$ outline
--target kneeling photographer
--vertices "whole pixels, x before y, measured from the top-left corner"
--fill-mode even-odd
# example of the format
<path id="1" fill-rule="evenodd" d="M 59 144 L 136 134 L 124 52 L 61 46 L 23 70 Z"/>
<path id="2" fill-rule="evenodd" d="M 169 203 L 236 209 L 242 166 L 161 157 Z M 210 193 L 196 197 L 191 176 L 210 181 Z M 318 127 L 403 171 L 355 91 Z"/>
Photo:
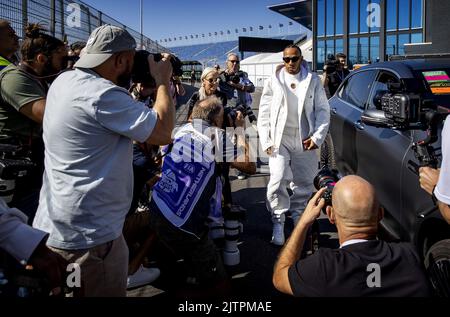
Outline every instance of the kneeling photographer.
<path id="1" fill-rule="evenodd" d="M 323 68 L 322 83 L 324 87 L 327 94 L 328 99 L 332 97 L 335 93 L 340 85 L 343 81 L 350 73 L 346 66 L 346 55 L 342 53 L 338 53 L 335 58 L 335 55 L 330 54 Z"/>
<path id="2" fill-rule="evenodd" d="M 32 221 L 37 208 L 39 193 L 42 182 L 42 176 L 44 165 L 44 147 L 42 139 L 42 124 L 46 102 L 46 97 L 49 85 L 62 70 L 66 68 L 67 60 L 67 52 L 63 42 L 45 33 L 43 29 L 37 24 L 31 24 L 26 27 L 25 39 L 21 47 L 21 55 L 22 59 L 19 66 L 11 64 L 1 71 L 0 76 L 0 142 L 3 146 L 2 153 L 1 169 L 0 182 L 9 183 L 8 192 L 4 192 L 2 196 L 9 196 L 7 201 L 11 206 L 20 208 Z M 26 176 L 17 177 L 23 172 L 29 172 Z"/>
<path id="3" fill-rule="evenodd" d="M 283 248 L 274 267 L 273 282 L 275 287 L 281 292 L 299 297 L 331 297 L 392 296 L 396 297 L 413 296 L 430 296 L 429 284 L 424 272 L 421 261 L 412 244 L 406 243 L 388 243 L 377 239 L 378 225 L 383 216 L 383 211 L 378 202 L 375 191 L 372 185 L 360 177 L 352 175 L 343 178 L 337 182 L 332 190 L 329 186 L 320 189 L 310 201 L 289 239 Z M 320 248 L 316 253 L 300 261 L 300 257 L 308 229 L 318 217 L 325 206 L 329 222 L 336 225 L 338 233 L 340 248 L 336 250 Z M 331 205 L 326 205 L 330 200 L 323 196 L 326 192 L 331 195 Z"/>
<path id="4" fill-rule="evenodd" d="M 250 174 L 255 173 L 256 167 L 254 163 L 249 161 L 249 146 L 243 135 L 237 134 L 237 147 L 222 129 L 224 117 L 224 112 L 221 100 L 213 95 L 195 103 L 192 114 L 192 121 L 184 125 L 175 133 L 173 146 L 164 159 L 161 178 L 154 188 L 150 207 L 151 213 L 150 224 L 161 242 L 174 252 L 178 256 L 184 258 L 187 267 L 188 283 L 200 292 L 207 296 L 216 296 L 223 295 L 228 290 L 229 282 L 220 256 L 208 233 L 207 220 L 211 212 L 211 207 L 221 203 L 222 185 L 218 163 L 227 161 L 231 166 Z M 244 127 L 244 122 L 242 114 L 238 112 L 235 124 L 239 127 Z"/>

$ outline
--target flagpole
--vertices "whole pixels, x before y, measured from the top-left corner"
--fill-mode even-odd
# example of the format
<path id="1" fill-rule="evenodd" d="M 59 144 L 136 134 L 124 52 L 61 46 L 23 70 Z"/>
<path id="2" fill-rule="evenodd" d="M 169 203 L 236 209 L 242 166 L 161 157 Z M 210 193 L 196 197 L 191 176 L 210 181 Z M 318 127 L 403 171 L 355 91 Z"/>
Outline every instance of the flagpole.
<path id="1" fill-rule="evenodd" d="M 140 0 L 140 45 L 141 51 L 143 48 L 143 0 Z"/>

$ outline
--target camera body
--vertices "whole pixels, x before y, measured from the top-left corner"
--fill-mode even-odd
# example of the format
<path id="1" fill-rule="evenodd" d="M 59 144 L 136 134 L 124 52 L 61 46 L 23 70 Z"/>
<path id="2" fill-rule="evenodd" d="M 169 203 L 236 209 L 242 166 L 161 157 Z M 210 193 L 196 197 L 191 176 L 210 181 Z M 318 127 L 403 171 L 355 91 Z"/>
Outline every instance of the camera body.
<path id="1" fill-rule="evenodd" d="M 238 71 L 238 72 L 232 74 L 224 73 L 225 79 L 226 82 L 230 82 L 230 81 L 235 84 L 239 84 L 241 79 L 242 77 L 243 79 L 244 73 L 242 71 Z"/>
<path id="2" fill-rule="evenodd" d="M 132 72 L 132 81 L 135 83 L 145 83 L 152 87 L 156 87 L 155 81 L 151 74 L 149 65 L 148 60 L 148 56 L 153 55 L 154 62 L 158 62 L 162 60 L 162 54 L 158 53 L 153 54 L 144 50 L 140 50 L 136 52 L 134 59 L 134 64 Z M 183 73 L 182 68 L 182 62 L 176 57 L 172 55 L 170 61 L 172 65 L 173 71 L 173 76 L 182 76 Z"/>
<path id="3" fill-rule="evenodd" d="M 329 54 L 325 63 L 326 69 L 324 66 L 324 72 L 326 72 L 328 74 L 334 73 L 340 65 L 339 59 L 338 61 L 333 54 Z"/>
<path id="4" fill-rule="evenodd" d="M 6 144 L 0 144 L 0 197 L 4 199 L 6 203 L 10 203 L 14 196 L 15 185 L 17 179 L 27 176 L 36 165 L 24 154 L 21 146 Z"/>
<path id="5" fill-rule="evenodd" d="M 337 170 L 330 169 L 325 165 L 318 173 L 315 177 L 313 181 L 314 186 L 318 190 L 325 187 L 326 189 L 322 197 L 325 201 L 327 207 L 332 205 L 332 192 L 336 183 L 340 180 L 340 176 Z"/>
<path id="6" fill-rule="evenodd" d="M 250 122 L 251 123 L 257 120 L 256 116 L 250 106 L 242 104 L 240 104 L 233 107 L 228 106 L 224 108 L 224 125 L 228 127 L 228 117 L 232 122 L 232 127 L 236 127 L 235 122 L 237 117 L 237 113 L 238 111 L 242 113 L 244 117 L 248 117 L 248 118 Z"/>

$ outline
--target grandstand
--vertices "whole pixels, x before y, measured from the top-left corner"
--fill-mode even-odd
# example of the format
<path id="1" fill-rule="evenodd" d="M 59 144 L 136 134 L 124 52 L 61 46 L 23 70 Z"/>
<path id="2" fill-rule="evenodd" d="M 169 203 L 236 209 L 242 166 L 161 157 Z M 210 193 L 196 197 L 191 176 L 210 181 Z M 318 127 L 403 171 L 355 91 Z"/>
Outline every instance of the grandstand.
<path id="1" fill-rule="evenodd" d="M 200 44 L 188 46 L 171 47 L 170 50 L 182 60 L 196 60 L 202 63 L 204 67 L 218 64 L 223 68 L 226 61 L 227 53 L 234 52 L 239 54 L 238 45 L 238 40 L 229 41 L 205 44 Z M 297 35 L 292 35 L 280 37 L 273 37 L 276 39 L 285 39 L 292 40 L 295 42 L 304 37 L 304 34 L 295 34 Z M 258 52 L 244 52 L 244 59 L 259 53 Z"/>

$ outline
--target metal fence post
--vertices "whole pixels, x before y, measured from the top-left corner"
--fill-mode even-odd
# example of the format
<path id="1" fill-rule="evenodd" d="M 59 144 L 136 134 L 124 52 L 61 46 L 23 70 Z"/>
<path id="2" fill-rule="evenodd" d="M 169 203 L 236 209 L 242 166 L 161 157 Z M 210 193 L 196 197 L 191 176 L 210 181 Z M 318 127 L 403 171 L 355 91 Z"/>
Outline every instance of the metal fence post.
<path id="1" fill-rule="evenodd" d="M 23 34 L 22 38 L 25 39 L 26 29 L 28 22 L 28 0 L 22 0 L 22 24 Z"/>
<path id="2" fill-rule="evenodd" d="M 103 24 L 102 21 L 102 12 L 100 11 L 98 11 L 98 26 L 101 26 Z"/>
<path id="3" fill-rule="evenodd" d="M 53 37 L 55 36 L 55 31 L 56 15 L 55 0 L 50 0 L 50 32 Z"/>
<path id="4" fill-rule="evenodd" d="M 60 4 L 60 10 L 61 28 L 61 38 L 64 39 L 65 33 L 65 15 L 64 0 L 59 0 Z"/>

